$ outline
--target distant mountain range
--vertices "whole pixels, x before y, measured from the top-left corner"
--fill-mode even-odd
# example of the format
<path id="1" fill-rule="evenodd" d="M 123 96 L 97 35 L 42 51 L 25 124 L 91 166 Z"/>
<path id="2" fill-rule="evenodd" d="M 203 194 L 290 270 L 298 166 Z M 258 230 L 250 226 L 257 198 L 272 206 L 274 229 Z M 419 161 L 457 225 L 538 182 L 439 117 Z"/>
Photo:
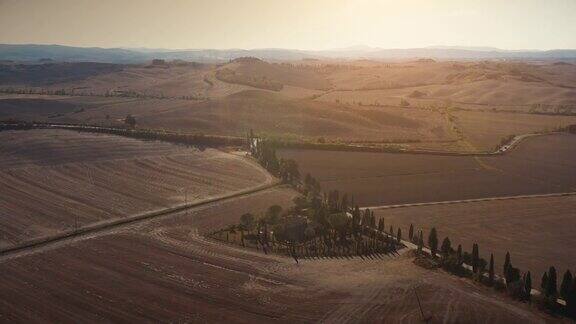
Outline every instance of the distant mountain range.
<path id="1" fill-rule="evenodd" d="M 529 50 L 504 50 L 486 47 L 461 47 L 441 46 L 421 48 L 399 49 L 384 49 L 361 46 L 331 50 L 311 51 L 284 49 L 255 49 L 251 50 L 235 49 L 228 49 L 224 50 L 210 49 L 173 50 L 163 49 L 140 49 L 81 47 L 75 47 L 56 45 L 20 45 L 0 44 L 0 61 L 33 62 L 80 62 L 84 61 L 110 63 L 139 63 L 149 61 L 153 59 L 180 60 L 203 62 L 220 62 L 246 56 L 251 56 L 273 61 L 334 58 L 353 59 L 406 59 L 429 58 L 441 60 L 515 59 L 550 60 L 576 60 L 576 50 L 570 49 L 563 49 L 543 51 Z"/>

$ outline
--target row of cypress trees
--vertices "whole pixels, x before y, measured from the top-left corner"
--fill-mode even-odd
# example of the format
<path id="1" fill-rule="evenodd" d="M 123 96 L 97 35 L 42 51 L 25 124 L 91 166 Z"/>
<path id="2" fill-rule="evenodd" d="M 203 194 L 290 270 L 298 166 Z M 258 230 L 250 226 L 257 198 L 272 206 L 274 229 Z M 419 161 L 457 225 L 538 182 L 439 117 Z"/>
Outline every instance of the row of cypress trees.
<path id="1" fill-rule="evenodd" d="M 440 247 L 437 229 L 433 227 L 430 231 L 427 241 L 432 257 L 436 259 L 439 252 L 442 268 L 459 275 L 471 275 L 473 279 L 499 289 L 504 288 L 514 298 L 530 302 L 533 285 L 531 271 L 521 273 L 520 269 L 513 266 L 509 252 L 506 253 L 501 278 L 496 277 L 494 266 L 494 255 L 491 253 L 489 262 L 480 257 L 478 244 L 474 242 L 471 254 L 464 252 L 461 245 L 454 249 L 449 238 L 445 237 Z M 568 315 L 576 318 L 576 279 L 568 269 L 565 273 L 559 291 L 557 283 L 557 273 L 555 267 L 551 267 L 544 274 L 541 281 L 542 304 L 547 308 L 554 311 L 560 310 L 557 298 L 561 298 L 567 303 L 563 310 Z M 340 196 L 338 191 L 331 191 L 322 198 L 328 212 L 351 212 L 352 218 L 349 231 L 354 235 L 361 233 L 385 233 L 385 224 L 383 216 L 379 219 L 377 226 L 374 213 L 367 209 L 362 213 L 358 206 L 351 208 L 354 204 L 353 196 L 349 201 L 347 195 Z M 417 245 L 417 250 L 421 255 L 424 246 L 423 231 L 415 232 L 414 227 L 411 223 L 408 233 L 408 239 Z M 313 196 L 319 195 L 320 189 L 319 184 L 311 175 L 306 175 L 303 186 L 305 195 L 313 191 Z M 259 160 L 266 165 L 275 159 L 275 150 L 265 145 L 260 145 L 261 151 L 258 156 L 272 157 Z M 399 244 L 402 239 L 402 232 L 399 227 L 395 233 L 391 224 L 386 237 L 394 237 Z M 467 270 L 465 264 L 472 268 Z"/>
<path id="2" fill-rule="evenodd" d="M 446 237 L 442 242 L 440 249 L 438 251 L 438 234 L 435 226 L 430 230 L 427 242 L 433 258 L 437 258 L 439 252 L 442 267 L 448 271 L 461 276 L 469 275 L 474 279 L 489 286 L 493 286 L 498 289 L 505 288 L 509 295 L 517 299 L 530 302 L 532 298 L 533 281 L 531 271 L 521 274 L 521 270 L 513 266 L 509 252 L 506 253 L 501 278 L 496 277 L 494 266 L 494 254 L 491 253 L 489 263 L 479 256 L 479 247 L 477 243 L 473 244 L 472 251 L 470 255 L 462 251 L 462 246 L 458 245 L 457 251 L 452 248 L 450 239 Z M 554 312 L 561 312 L 576 319 L 576 278 L 568 269 L 564 274 L 558 290 L 558 277 L 556 268 L 552 266 L 544 273 L 541 280 L 539 301 L 542 306 Z M 414 226 L 410 223 L 409 234 L 409 239 L 418 246 L 417 251 L 421 253 L 424 246 L 422 230 L 416 235 L 414 231 Z M 558 297 L 565 301 L 565 307 L 561 307 L 558 301 Z M 464 264 L 469 265 L 472 269 L 468 272 Z"/>

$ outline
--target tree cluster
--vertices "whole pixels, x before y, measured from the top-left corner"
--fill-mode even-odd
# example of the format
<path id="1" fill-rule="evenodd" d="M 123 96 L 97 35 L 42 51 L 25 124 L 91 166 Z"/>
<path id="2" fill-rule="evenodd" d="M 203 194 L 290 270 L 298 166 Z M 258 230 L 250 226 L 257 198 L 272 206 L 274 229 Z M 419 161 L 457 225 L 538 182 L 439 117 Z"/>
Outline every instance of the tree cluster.
<path id="1" fill-rule="evenodd" d="M 170 99 L 193 100 L 195 101 L 202 100 L 208 99 L 199 94 L 175 96 L 170 96 L 163 93 L 143 93 L 132 90 L 108 90 L 104 92 L 97 92 L 73 89 L 59 88 L 61 89 L 30 88 L 13 88 L 1 88 L 0 93 L 13 94 L 36 94 L 43 95 L 66 96 L 80 96 L 103 97 L 139 98 L 142 99 Z"/>
<path id="2" fill-rule="evenodd" d="M 148 129 L 132 129 L 131 124 L 136 125 L 135 117 L 129 116 L 124 119 L 126 128 L 116 127 L 106 127 L 83 124 L 56 124 L 41 122 L 5 121 L 0 122 L 0 130 L 5 129 L 24 130 L 36 128 L 73 130 L 78 132 L 101 133 L 109 134 L 151 141 L 161 141 L 197 147 L 201 148 L 206 147 L 229 146 L 235 145 L 240 146 L 245 144 L 245 139 L 238 137 L 213 136 L 201 134 L 190 134 Z"/>
<path id="3" fill-rule="evenodd" d="M 300 179 L 300 174 L 298 166 L 295 160 L 289 159 L 278 158 L 276 154 L 276 144 L 272 141 L 265 140 L 256 138 L 250 135 L 248 141 L 250 145 L 251 155 L 268 171 L 273 175 L 278 177 L 285 183 L 295 185 L 299 185 Z"/>
<path id="4" fill-rule="evenodd" d="M 461 276 L 467 276 L 477 281 L 500 290 L 505 290 L 511 297 L 523 301 L 532 301 L 533 282 L 530 270 L 524 273 L 518 268 L 513 266 L 509 252 L 506 253 L 502 270 L 502 276 L 497 276 L 494 267 L 494 255 L 491 253 L 489 262 L 480 257 L 478 244 L 474 242 L 471 253 L 463 252 L 461 244 L 455 251 L 449 238 L 445 237 L 438 251 L 438 233 L 436 228 L 432 228 L 429 233 L 427 241 L 431 257 L 439 262 L 442 267 L 449 272 Z M 539 304 L 551 311 L 562 313 L 576 319 L 576 277 L 568 270 L 564 273 L 560 286 L 558 286 L 558 275 L 555 267 L 551 267 L 543 275 L 540 286 L 540 295 L 538 299 Z M 423 254 L 423 246 L 422 231 L 415 233 L 412 223 L 409 232 L 409 238 L 417 247 L 418 254 Z M 565 301 L 565 308 L 558 301 L 558 297 Z"/>

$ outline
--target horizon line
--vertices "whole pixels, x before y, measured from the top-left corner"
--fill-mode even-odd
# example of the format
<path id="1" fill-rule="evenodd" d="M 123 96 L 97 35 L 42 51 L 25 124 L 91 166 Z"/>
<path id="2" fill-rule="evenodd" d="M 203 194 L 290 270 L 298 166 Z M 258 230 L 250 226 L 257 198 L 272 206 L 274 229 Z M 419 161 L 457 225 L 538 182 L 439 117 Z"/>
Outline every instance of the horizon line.
<path id="1" fill-rule="evenodd" d="M 576 48 L 559 48 L 537 49 L 509 49 L 491 46 L 479 46 L 473 45 L 469 46 L 461 45 L 430 45 L 418 47 L 382 47 L 366 45 L 353 45 L 344 47 L 324 49 L 304 49 L 285 47 L 272 47 L 236 48 L 212 48 L 208 47 L 202 48 L 184 48 L 152 47 L 140 46 L 132 47 L 114 46 L 110 47 L 81 45 L 75 45 L 52 43 L 0 43 L 0 45 L 23 46 L 54 46 L 78 48 L 93 49 L 114 49 L 138 51 L 139 50 L 157 50 L 177 52 L 180 51 L 196 51 L 209 50 L 226 51 L 241 50 L 245 51 L 266 50 L 286 50 L 304 52 L 317 52 L 367 50 L 377 51 L 380 50 L 399 50 L 422 49 L 435 49 L 475 51 L 490 52 L 496 51 L 507 52 L 543 52 L 559 50 L 576 50 Z"/>

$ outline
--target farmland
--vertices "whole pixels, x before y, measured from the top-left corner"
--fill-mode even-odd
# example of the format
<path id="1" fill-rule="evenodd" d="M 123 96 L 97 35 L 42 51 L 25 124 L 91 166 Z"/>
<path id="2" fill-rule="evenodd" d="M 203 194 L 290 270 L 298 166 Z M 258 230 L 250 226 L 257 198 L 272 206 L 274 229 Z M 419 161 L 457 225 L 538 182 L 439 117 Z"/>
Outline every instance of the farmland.
<path id="1" fill-rule="evenodd" d="M 514 150 L 503 156 L 478 157 L 466 156 L 443 156 L 411 154 L 320 151 L 308 150 L 281 150 L 280 156 L 297 160 L 303 174 L 309 173 L 319 180 L 324 191 L 335 190 L 352 195 L 360 206 L 369 206 L 454 200 L 515 195 L 573 191 L 576 186 L 576 179 L 573 172 L 576 153 L 575 146 L 576 136 L 563 134 L 535 137 L 527 139 Z"/>
<path id="2" fill-rule="evenodd" d="M 497 271 L 501 273 L 504 257 L 508 250 L 511 254 L 513 264 L 524 271 L 531 271 L 534 278 L 539 278 L 552 265 L 562 273 L 566 270 L 575 268 L 576 253 L 570 247 L 576 243 L 573 231 L 575 225 L 574 211 L 576 207 L 576 196 L 559 197 L 532 198 L 509 200 L 461 203 L 430 206 L 411 207 L 376 210 L 377 215 L 384 218 L 387 224 L 407 230 L 411 224 L 427 233 L 432 227 L 436 227 L 442 240 L 445 236 L 450 237 L 453 245 L 461 244 L 465 250 L 471 251 L 473 243 L 478 243 L 483 257 L 489 261 L 490 253 L 494 253 Z"/>
<path id="3" fill-rule="evenodd" d="M 455 140 L 449 125 L 440 114 L 427 111 L 403 111 L 396 109 L 351 108 L 343 105 L 288 98 L 280 94 L 258 90 L 246 90 L 221 98 L 200 102 L 178 99 L 104 98 L 98 97 L 70 97 L 58 98 L 34 95 L 26 98 L 15 98 L 11 96 L 0 100 L 0 118 L 6 119 L 10 118 L 54 122 L 83 123 L 111 126 L 121 125 L 126 115 L 131 114 L 135 116 L 140 127 L 210 134 L 244 136 L 249 129 L 255 129 L 259 134 L 297 139 L 307 139 L 315 141 L 320 138 L 331 139 L 344 138 L 350 140 L 375 142 L 446 141 Z"/>
<path id="4" fill-rule="evenodd" d="M 37 321 L 50 320 L 62 322 L 80 320 L 94 322 L 103 320 L 124 321 L 222 321 L 245 322 L 344 322 L 382 319 L 406 322 L 418 322 L 420 316 L 413 288 L 417 288 L 423 308 L 437 320 L 456 322 L 469 321 L 544 322 L 552 319 L 522 304 L 508 300 L 482 287 L 473 285 L 440 272 L 426 270 L 413 265 L 410 253 L 396 258 L 304 261 L 297 265 L 290 259 L 224 245 L 205 239 L 200 235 L 214 228 L 237 222 L 243 212 L 261 213 L 271 200 L 286 207 L 295 193 L 288 189 L 275 188 L 226 201 L 210 204 L 150 221 L 100 233 L 86 240 L 75 240 L 61 246 L 41 249 L 34 253 L 22 253 L 2 258 L 0 265 L 4 280 L 0 280 L 0 312 L 7 321 Z"/>
<path id="5" fill-rule="evenodd" d="M 475 150 L 486 151 L 494 150 L 495 145 L 502 139 L 511 134 L 517 135 L 521 134 L 541 132 L 551 132 L 576 122 L 576 119 L 572 116 L 558 116 L 527 114 L 501 112 L 495 113 L 489 113 L 474 111 L 456 111 L 452 113 L 455 118 L 455 125 L 462 130 L 463 136 L 472 146 Z"/>
<path id="6" fill-rule="evenodd" d="M 419 295 L 425 313 L 438 322 L 553 322 L 560 321 L 490 288 L 415 264 L 414 250 L 378 253 L 367 232 L 358 234 L 356 221 L 348 221 L 349 199 L 363 207 L 576 191 L 576 135 L 560 133 L 529 137 L 504 155 L 452 155 L 443 153 L 489 152 L 511 135 L 554 131 L 576 123 L 574 67 L 570 64 L 505 62 L 368 61 L 311 60 L 288 62 L 267 62 L 251 57 L 212 63 L 155 60 L 151 63 L 123 65 L 82 63 L 0 64 L 0 119 L 124 127 L 128 114 L 136 119 L 135 129 L 167 130 L 192 136 L 221 135 L 244 137 L 251 131 L 264 138 L 307 145 L 322 144 L 332 147 L 420 150 L 429 154 L 277 149 L 278 157 L 296 160 L 302 177 L 309 173 L 320 182 L 323 193 L 299 184 L 286 173 L 291 163 L 274 158 L 274 140 L 258 142 L 265 148 L 251 158 L 231 147 L 203 149 L 102 134 L 55 130 L 2 131 L 0 135 L 0 250 L 0 322 L 52 322 L 273 322 L 420 322 L 421 316 L 415 293 Z M 406 233 L 410 222 L 427 232 L 433 226 L 469 251 L 472 243 L 479 243 L 482 257 L 494 251 L 498 273 L 504 253 L 510 250 L 514 266 L 533 271 L 534 288 L 542 271 L 554 264 L 561 271 L 574 266 L 572 219 L 576 198 L 572 196 L 520 199 L 376 209 L 376 216 Z M 259 252 L 260 235 L 288 233 L 288 217 L 293 219 L 329 252 L 310 259 Z M 245 248 L 226 243 L 230 232 L 243 243 L 245 229 L 253 239 Z M 55 240 L 13 251 L 5 249 L 49 237 Z M 340 199 L 318 203 L 323 194 L 338 189 Z M 241 216 L 251 212 L 257 229 L 242 225 Z M 342 248 L 351 239 L 357 239 L 354 257 Z M 282 206 L 273 224 L 268 215 L 270 205 Z M 375 228 L 374 216 L 362 220 L 363 231 Z M 281 186 L 256 160 L 286 182 Z M 349 254 L 332 254 L 332 245 Z M 215 241 L 217 231 L 226 241 Z"/>
<path id="7" fill-rule="evenodd" d="M 28 131 L 10 131 L 0 133 L 0 218 L 1 246 L 5 247 L 32 239 L 50 235 L 80 227 L 187 203 L 192 203 L 233 193 L 271 183 L 272 179 L 262 168 L 244 157 L 212 149 L 202 150 L 158 142 L 149 142 L 102 134 L 97 135 L 61 130 L 32 130 Z"/>
<path id="8" fill-rule="evenodd" d="M 360 61 L 268 62 L 253 58 L 240 58 L 224 64 L 169 62 L 158 64 L 120 65 L 77 63 L 42 65 L 1 65 L 0 88 L 7 92 L 0 96 L 0 118 L 111 125 L 120 125 L 127 114 L 135 115 L 139 126 L 207 134 L 244 136 L 250 128 L 260 134 L 295 141 L 315 142 L 320 141 L 376 146 L 391 144 L 402 148 L 466 152 L 492 150 L 505 137 L 527 133 L 548 131 L 576 123 L 573 64 L 557 65 L 553 63 L 473 62 L 436 62 L 427 60 L 398 62 Z"/>

